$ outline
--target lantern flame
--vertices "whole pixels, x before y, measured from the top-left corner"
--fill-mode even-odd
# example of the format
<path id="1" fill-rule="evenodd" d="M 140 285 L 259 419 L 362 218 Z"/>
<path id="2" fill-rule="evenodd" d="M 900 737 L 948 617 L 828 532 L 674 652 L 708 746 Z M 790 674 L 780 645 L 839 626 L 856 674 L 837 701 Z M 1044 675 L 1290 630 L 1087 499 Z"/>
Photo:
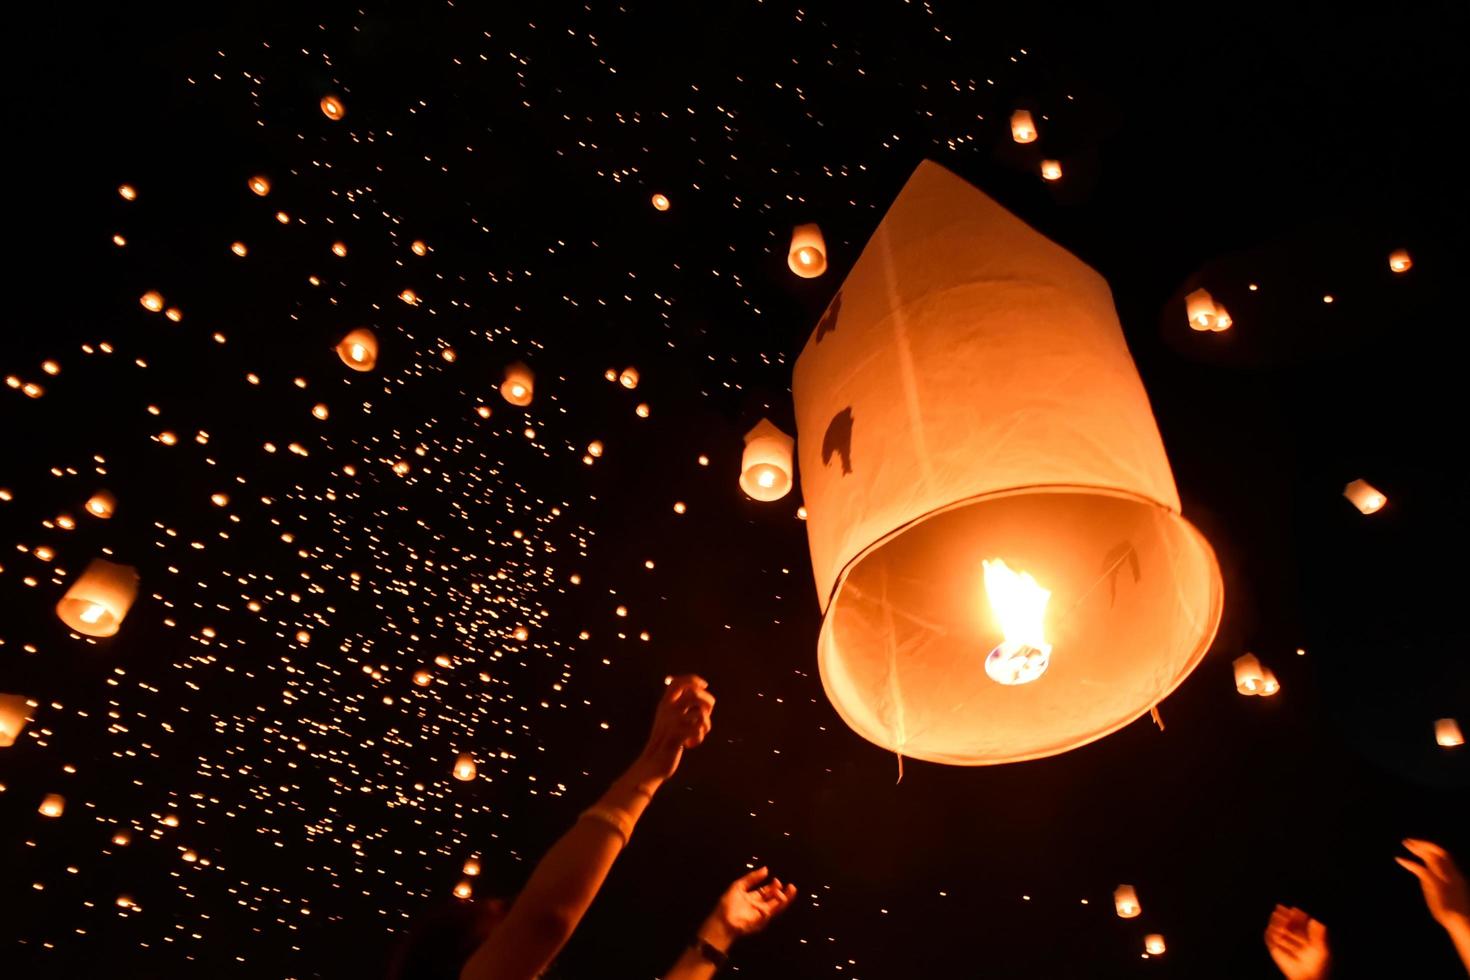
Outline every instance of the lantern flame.
<path id="1" fill-rule="evenodd" d="M 1004 685 L 1017 685 L 1034 681 L 1046 671 L 1052 646 L 1044 639 L 1044 615 L 1051 593 L 1039 585 L 1030 573 L 1012 571 L 1002 559 L 983 560 L 985 588 L 993 614 L 999 622 L 1004 639 L 986 657 L 985 670 L 992 679 Z"/>
<path id="2" fill-rule="evenodd" d="M 89 624 L 95 624 L 100 621 L 106 610 L 101 604 L 93 603 L 80 613 L 78 618 L 82 621 Z"/>

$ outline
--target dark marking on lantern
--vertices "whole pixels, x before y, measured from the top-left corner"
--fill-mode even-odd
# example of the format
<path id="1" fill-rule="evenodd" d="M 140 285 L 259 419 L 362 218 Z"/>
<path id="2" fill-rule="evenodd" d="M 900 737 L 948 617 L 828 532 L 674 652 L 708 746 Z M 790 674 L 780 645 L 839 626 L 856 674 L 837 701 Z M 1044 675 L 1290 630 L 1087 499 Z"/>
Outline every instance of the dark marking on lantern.
<path id="1" fill-rule="evenodd" d="M 1117 572 L 1126 560 L 1129 566 L 1135 583 L 1141 580 L 1141 571 L 1139 559 L 1135 548 L 1130 542 L 1124 541 L 1108 551 L 1103 560 L 1103 573 L 1108 577 L 1110 588 L 1110 606 L 1116 603 Z"/>
<path id="2" fill-rule="evenodd" d="M 822 444 L 822 456 L 824 465 L 829 464 L 834 453 L 841 457 L 842 472 L 844 476 L 852 472 L 850 456 L 853 425 L 853 414 L 850 406 L 843 409 L 832 418 L 825 432 Z"/>
<path id="3" fill-rule="evenodd" d="M 815 342 L 820 344 L 826 334 L 835 332 L 838 325 L 838 318 L 842 303 L 842 295 L 840 289 L 832 300 L 816 327 Z"/>

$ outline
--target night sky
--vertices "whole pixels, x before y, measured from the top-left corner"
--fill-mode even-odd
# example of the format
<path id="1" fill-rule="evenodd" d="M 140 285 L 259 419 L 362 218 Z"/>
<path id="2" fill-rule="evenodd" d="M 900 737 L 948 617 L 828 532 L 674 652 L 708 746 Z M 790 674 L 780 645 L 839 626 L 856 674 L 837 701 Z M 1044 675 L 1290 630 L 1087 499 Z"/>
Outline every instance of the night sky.
<path id="1" fill-rule="evenodd" d="M 654 803 L 554 975 L 650 979 L 670 964 L 727 882 L 762 863 L 803 890 L 796 909 L 734 953 L 740 976 L 791 977 L 1275 977 L 1259 937 L 1274 901 L 1298 904 L 1328 924 L 1340 976 L 1457 976 L 1452 949 L 1394 856 L 1405 835 L 1438 840 L 1470 866 L 1468 751 L 1435 745 L 1434 719 L 1470 716 L 1463 326 L 1466 198 L 1460 157 L 1466 6 L 1232 8 L 1195 24 L 1059 6 L 985 11 L 971 3 L 440 3 L 309 12 L 257 4 L 189 12 L 53 8 L 10 36 L 9 325 L 1 332 L 0 549 L 0 691 L 34 701 L 27 729 L 0 758 L 0 975 L 20 977 L 377 977 L 399 929 L 450 894 L 478 855 L 477 895 L 513 892 L 541 854 L 638 751 L 666 674 L 699 672 L 719 698 L 713 734 Z M 1225 615 L 1209 657 L 1158 710 L 1099 742 L 1039 762 L 957 769 L 896 758 L 853 734 L 830 707 L 815 668 L 819 609 L 796 492 L 763 504 L 738 489 L 742 435 L 764 416 L 791 433 L 794 359 L 904 180 L 924 158 L 953 169 L 1106 277 L 1170 456 L 1186 515 L 1214 544 L 1226 582 Z M 140 594 L 115 638 L 72 635 L 53 610 L 67 586 L 99 555 L 138 567 Z M 830 270 L 807 281 L 786 269 L 792 225 L 812 220 L 825 231 Z M 1281 679 L 1274 698 L 1237 695 L 1230 662 L 1249 650 Z M 1202 285 L 1231 310 L 1230 331 L 1191 331 L 1182 297 Z M 332 348 L 358 326 L 379 336 L 376 371 L 349 371 Z M 537 373 L 532 405 L 508 405 L 496 387 L 516 360 Z M 1341 496 L 1360 477 L 1389 498 L 1367 517 Z M 1041 139 L 1017 145 L 1008 130 L 1014 108 L 1033 111 Z M 1143 915 L 1116 917 L 1112 888 L 1136 886 Z M 109 521 L 83 507 L 102 488 L 118 502 Z M 476 781 L 450 778 L 459 752 L 477 759 Z M 48 793 L 66 798 L 58 819 L 37 812 Z M 1166 936 L 1164 956 L 1141 956 L 1150 932 Z M 1414 257 L 1405 275 L 1388 269 L 1394 248 Z M 1060 160 L 1062 180 L 1041 180 L 1041 159 Z"/>

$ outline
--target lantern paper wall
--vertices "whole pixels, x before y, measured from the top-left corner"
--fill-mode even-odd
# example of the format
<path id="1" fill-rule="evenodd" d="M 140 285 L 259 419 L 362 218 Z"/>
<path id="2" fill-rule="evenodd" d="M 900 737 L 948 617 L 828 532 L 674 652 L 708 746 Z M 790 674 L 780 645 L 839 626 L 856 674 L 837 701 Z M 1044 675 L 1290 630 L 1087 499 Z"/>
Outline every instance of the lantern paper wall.
<path id="1" fill-rule="evenodd" d="M 1234 660 L 1233 665 L 1235 683 L 1238 693 L 1249 696 L 1257 695 L 1261 693 L 1265 683 L 1265 675 L 1258 659 L 1252 654 L 1248 653 Z"/>
<path id="2" fill-rule="evenodd" d="M 531 404 L 534 394 L 534 374 L 524 363 L 516 362 L 506 367 L 504 379 L 500 386 L 500 392 L 503 398 L 511 404 L 521 407 Z"/>
<path id="3" fill-rule="evenodd" d="M 29 719 L 29 710 L 27 700 L 23 695 L 0 694 L 0 747 L 11 747 L 19 737 Z"/>
<path id="4" fill-rule="evenodd" d="M 68 589 L 56 607 L 57 616 L 71 629 L 86 636 L 105 637 L 115 635 L 136 596 L 139 576 L 134 568 L 101 559 L 94 559 Z"/>
<path id="5" fill-rule="evenodd" d="M 1409 271 L 1413 264 L 1409 252 L 1405 249 L 1397 249 L 1390 253 L 1389 260 L 1389 265 L 1392 271 L 1396 273 L 1403 273 Z"/>
<path id="6" fill-rule="evenodd" d="M 340 120 L 345 114 L 345 107 L 341 101 L 337 96 L 329 94 L 323 97 L 319 103 L 321 111 L 330 119 L 335 120 Z"/>
<path id="7" fill-rule="evenodd" d="M 465 860 L 462 871 L 467 876 L 479 876 L 481 869 L 480 863 L 477 858 L 471 857 Z"/>
<path id="8" fill-rule="evenodd" d="M 38 808 L 38 812 L 44 816 L 54 818 L 61 816 L 64 812 L 65 802 L 64 797 L 59 794 L 46 794 Z"/>
<path id="9" fill-rule="evenodd" d="M 1150 407 L 1122 336 L 1107 284 L 1096 273 L 946 169 L 926 161 L 915 172 L 880 224 L 797 360 L 793 386 L 810 551 L 823 618 L 817 653 L 825 690 L 840 715 L 860 735 L 889 750 L 937 762 L 974 765 L 1019 761 L 1058 754 L 1104 736 L 1148 712 L 1192 671 L 1207 651 L 1219 620 L 1224 590 L 1209 543 L 1180 515 L 1178 495 Z M 1015 574 L 1000 579 L 1035 589 L 1027 598 L 1050 647 L 1048 667 L 1031 683 L 999 684 L 986 671 L 987 652 L 1025 653 L 986 591 L 983 563 L 993 560 Z"/>
<path id="10" fill-rule="evenodd" d="M 1358 479 L 1348 483 L 1344 489 L 1344 496 L 1363 514 L 1370 515 L 1380 511 L 1387 501 L 1387 497 L 1366 481 Z"/>
<path id="11" fill-rule="evenodd" d="M 1224 331 L 1234 324 L 1226 308 L 1216 302 L 1206 289 L 1196 289 L 1186 296 L 1187 315 L 1191 328 L 1198 331 Z"/>
<path id="12" fill-rule="evenodd" d="M 343 363 L 353 370 L 364 372 L 372 371 L 375 366 L 378 354 L 378 344 L 374 332 L 366 328 L 360 328 L 349 331 L 336 346 L 336 350 Z"/>
<path id="13" fill-rule="evenodd" d="M 469 781 L 474 780 L 477 774 L 477 769 L 475 761 L 470 753 L 466 752 L 458 755 L 453 771 L 454 778 L 461 781 Z"/>
<path id="14" fill-rule="evenodd" d="M 1166 946 L 1164 938 L 1161 934 L 1147 934 L 1144 941 L 1145 950 L 1149 955 L 1154 956 L 1162 955 L 1166 950 Z"/>
<path id="15" fill-rule="evenodd" d="M 625 388 L 631 390 L 636 388 L 640 380 L 640 374 L 636 367 L 630 366 L 625 368 L 618 376 L 619 383 Z"/>
<path id="16" fill-rule="evenodd" d="M 1130 918 L 1137 917 L 1141 912 L 1141 906 L 1138 900 L 1134 887 L 1126 884 L 1120 884 L 1114 891 L 1115 910 L 1118 916 L 1124 918 Z"/>
<path id="17" fill-rule="evenodd" d="M 793 440 L 768 420 L 763 419 L 746 434 L 741 464 L 740 486 L 745 493 L 757 501 L 772 501 L 783 497 L 790 491 L 793 480 Z"/>
<path id="18" fill-rule="evenodd" d="M 1435 724 L 1436 741 L 1439 746 L 1446 747 L 1455 747 L 1464 745 L 1464 738 L 1456 718 L 1443 718 L 1437 720 Z"/>
<path id="19" fill-rule="evenodd" d="M 1037 131 L 1031 113 L 1026 110 L 1015 110 L 1012 115 L 1010 122 L 1012 135 L 1015 142 L 1023 144 L 1030 143 L 1037 139 Z"/>
<path id="20" fill-rule="evenodd" d="M 826 250 L 824 238 L 818 224 L 800 224 L 794 228 L 788 254 L 788 266 L 793 273 L 804 278 L 814 278 L 820 276 L 826 271 L 827 263 Z"/>
<path id="21" fill-rule="evenodd" d="M 1056 160 L 1043 160 L 1041 166 L 1041 174 L 1045 180 L 1052 181 L 1059 180 L 1062 176 L 1062 168 L 1060 162 Z"/>
<path id="22" fill-rule="evenodd" d="M 86 503 L 85 507 L 88 512 L 94 516 L 103 519 L 110 519 L 116 511 L 116 499 L 109 491 L 101 490 L 94 494 Z"/>

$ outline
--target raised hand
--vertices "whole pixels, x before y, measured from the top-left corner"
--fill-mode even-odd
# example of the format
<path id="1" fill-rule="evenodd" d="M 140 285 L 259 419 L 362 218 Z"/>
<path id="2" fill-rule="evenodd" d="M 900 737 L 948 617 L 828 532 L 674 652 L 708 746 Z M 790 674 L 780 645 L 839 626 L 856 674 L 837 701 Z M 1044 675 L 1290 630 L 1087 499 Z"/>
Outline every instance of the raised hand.
<path id="1" fill-rule="evenodd" d="M 1415 839 L 1404 839 L 1403 846 L 1421 860 L 1423 864 L 1397 856 L 1395 861 L 1418 878 L 1429 912 L 1440 925 L 1452 931 L 1470 929 L 1470 890 L 1464 877 L 1447 851 L 1433 842 Z"/>
<path id="2" fill-rule="evenodd" d="M 676 772 L 684 749 L 698 746 L 710 732 L 715 699 L 708 691 L 708 683 L 696 675 L 687 675 L 671 680 L 657 707 L 650 735 L 636 765 L 642 775 L 650 779 L 667 780 Z"/>
<path id="3" fill-rule="evenodd" d="M 796 887 L 770 876 L 767 867 L 760 867 L 733 882 L 722 896 L 710 919 L 719 921 L 723 928 L 732 938 L 754 934 L 762 930 L 777 915 L 791 905 L 797 894 Z"/>
<path id="4" fill-rule="evenodd" d="M 1327 930 L 1324 924 L 1312 918 L 1302 910 L 1277 904 L 1273 910 L 1265 932 L 1265 944 L 1273 961 L 1288 980 L 1320 980 L 1327 977 L 1330 965 L 1330 953 L 1327 940 Z"/>

